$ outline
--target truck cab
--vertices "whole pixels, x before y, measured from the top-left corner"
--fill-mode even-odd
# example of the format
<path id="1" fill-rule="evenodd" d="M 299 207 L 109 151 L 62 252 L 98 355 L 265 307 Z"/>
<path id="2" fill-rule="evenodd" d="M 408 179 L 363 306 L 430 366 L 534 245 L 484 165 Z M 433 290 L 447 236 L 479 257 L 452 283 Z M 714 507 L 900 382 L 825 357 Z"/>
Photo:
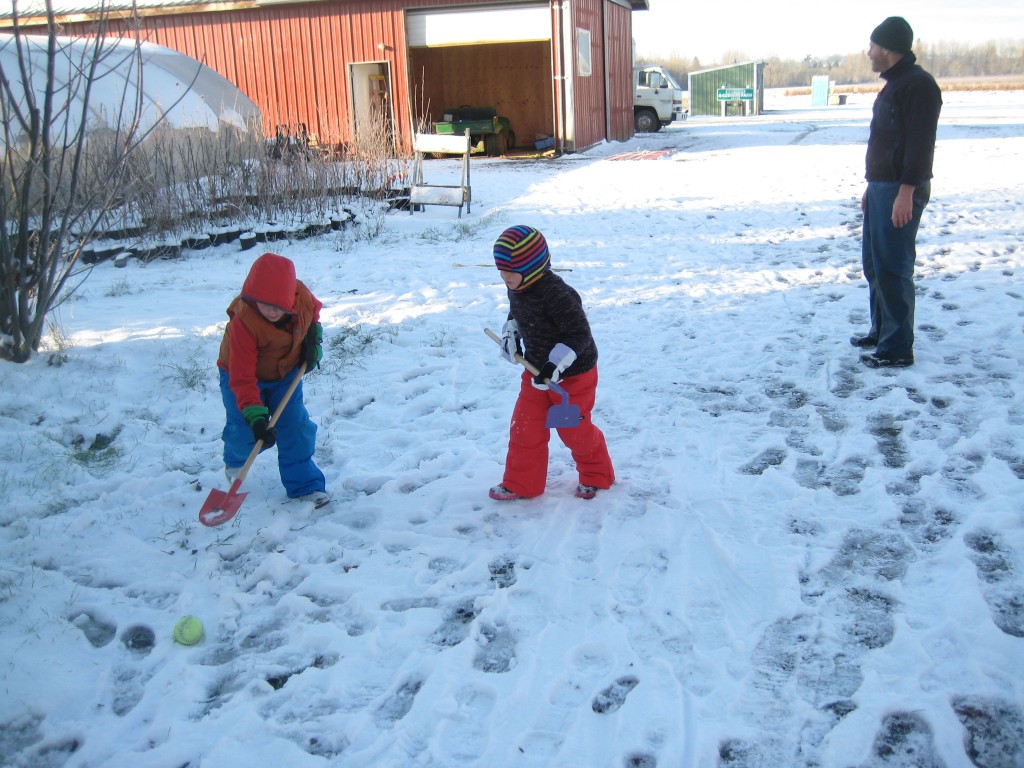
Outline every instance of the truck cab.
<path id="1" fill-rule="evenodd" d="M 666 69 L 657 65 L 643 65 L 633 67 L 634 105 L 634 126 L 636 132 L 655 132 L 675 121 L 685 120 L 686 114 L 683 109 L 682 89 Z"/>

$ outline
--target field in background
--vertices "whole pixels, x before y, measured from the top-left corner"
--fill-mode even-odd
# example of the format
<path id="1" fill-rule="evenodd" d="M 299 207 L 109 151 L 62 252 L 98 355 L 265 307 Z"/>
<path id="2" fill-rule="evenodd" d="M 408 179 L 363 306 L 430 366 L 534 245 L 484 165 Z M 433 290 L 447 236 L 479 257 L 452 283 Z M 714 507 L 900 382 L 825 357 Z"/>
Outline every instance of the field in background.
<path id="1" fill-rule="evenodd" d="M 938 78 L 937 82 L 943 91 L 1011 91 L 1024 90 L 1024 75 L 1002 75 L 1000 76 L 952 78 Z M 881 87 L 881 81 L 854 85 L 836 85 L 834 93 L 866 93 L 877 92 Z M 811 91 L 811 86 L 801 87 L 785 88 L 785 95 L 790 96 L 809 95 Z"/>

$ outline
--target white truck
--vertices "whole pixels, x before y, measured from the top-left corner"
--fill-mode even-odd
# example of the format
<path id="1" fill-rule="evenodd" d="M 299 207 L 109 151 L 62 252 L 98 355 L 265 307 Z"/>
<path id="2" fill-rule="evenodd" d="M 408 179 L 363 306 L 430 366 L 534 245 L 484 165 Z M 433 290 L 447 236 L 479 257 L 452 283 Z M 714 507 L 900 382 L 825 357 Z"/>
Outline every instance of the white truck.
<path id="1" fill-rule="evenodd" d="M 664 68 L 658 65 L 638 65 L 633 67 L 634 103 L 634 126 L 636 132 L 655 132 L 675 121 L 686 120 L 686 113 L 683 108 L 683 92 L 680 86 Z"/>

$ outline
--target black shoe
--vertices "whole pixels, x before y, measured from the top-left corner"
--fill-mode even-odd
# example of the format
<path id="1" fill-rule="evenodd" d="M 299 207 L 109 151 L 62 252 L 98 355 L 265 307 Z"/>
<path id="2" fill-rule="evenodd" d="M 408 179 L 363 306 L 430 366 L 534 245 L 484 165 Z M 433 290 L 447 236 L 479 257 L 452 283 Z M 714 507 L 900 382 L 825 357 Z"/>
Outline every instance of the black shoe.
<path id="1" fill-rule="evenodd" d="M 875 353 L 861 354 L 860 361 L 871 368 L 895 368 L 908 367 L 914 364 L 914 358 L 913 354 L 896 356 L 882 355 Z"/>
<path id="2" fill-rule="evenodd" d="M 855 336 L 850 338 L 850 344 L 856 347 L 864 349 L 872 348 L 876 346 L 878 341 L 876 337 L 868 335 L 869 336 Z"/>

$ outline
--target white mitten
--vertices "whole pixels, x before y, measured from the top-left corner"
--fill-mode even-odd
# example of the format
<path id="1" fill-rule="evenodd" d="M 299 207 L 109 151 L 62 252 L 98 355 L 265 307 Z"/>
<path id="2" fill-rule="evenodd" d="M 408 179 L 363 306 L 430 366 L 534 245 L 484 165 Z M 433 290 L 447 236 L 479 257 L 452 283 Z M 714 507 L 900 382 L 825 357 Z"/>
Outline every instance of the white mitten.
<path id="1" fill-rule="evenodd" d="M 501 357 L 510 363 L 517 364 L 515 356 L 519 351 L 519 340 L 518 323 L 514 319 L 505 321 L 502 330 L 502 340 Z"/>
<path id="2" fill-rule="evenodd" d="M 555 383 L 559 381 L 561 373 L 571 366 L 577 356 L 574 350 L 562 343 L 557 343 L 550 352 L 548 361 L 542 366 L 538 375 L 533 378 L 532 383 L 535 388 L 543 390 L 548 389 L 548 382 Z"/>

